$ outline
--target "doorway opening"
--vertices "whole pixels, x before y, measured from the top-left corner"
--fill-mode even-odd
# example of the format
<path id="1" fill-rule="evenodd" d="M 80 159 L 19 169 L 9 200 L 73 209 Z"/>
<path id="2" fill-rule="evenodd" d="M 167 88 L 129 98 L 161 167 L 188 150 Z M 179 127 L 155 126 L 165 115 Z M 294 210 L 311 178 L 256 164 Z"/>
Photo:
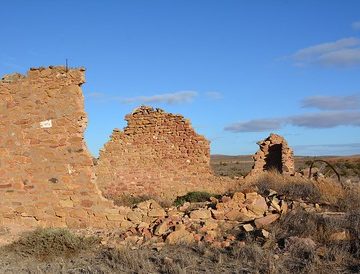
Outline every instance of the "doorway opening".
<path id="1" fill-rule="evenodd" d="M 266 163 L 264 167 L 264 170 L 270 170 L 274 169 L 281 173 L 282 173 L 282 144 L 274 144 L 269 147 L 269 149 L 268 153 L 265 157 L 265 161 Z"/>

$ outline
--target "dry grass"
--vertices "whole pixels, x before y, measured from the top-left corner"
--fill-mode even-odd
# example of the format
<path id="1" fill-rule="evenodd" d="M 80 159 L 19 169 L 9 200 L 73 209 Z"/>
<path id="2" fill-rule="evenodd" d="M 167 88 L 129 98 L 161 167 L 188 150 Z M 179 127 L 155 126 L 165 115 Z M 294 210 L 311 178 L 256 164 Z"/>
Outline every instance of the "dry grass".
<path id="1" fill-rule="evenodd" d="M 250 188 L 253 188 L 263 195 L 266 195 L 270 189 L 274 190 L 278 192 L 278 194 L 283 195 L 287 198 L 294 199 L 301 199 L 305 201 L 310 201 L 314 202 L 319 200 L 321 196 L 321 192 L 314 182 L 306 179 L 302 177 L 290 176 L 284 176 L 279 173 L 275 171 L 270 171 L 251 178 L 248 178 L 247 183 L 241 186 L 240 191 Z"/>
<path id="2" fill-rule="evenodd" d="M 269 189 L 275 190 L 281 195 L 285 196 L 286 199 L 295 200 L 301 200 L 314 203 L 325 204 L 336 210 L 348 212 L 349 211 L 360 210 L 360 184 L 343 185 L 334 180 L 328 179 L 321 179 L 317 181 L 298 176 L 284 176 L 275 171 L 271 171 L 252 178 L 248 178 L 246 184 L 242 185 L 239 190 L 244 191 L 250 188 L 264 195 L 266 195 Z"/>
<path id="3" fill-rule="evenodd" d="M 299 209 L 288 214 L 278 222 L 272 225 L 271 229 L 272 235 L 272 243 L 278 247 L 283 258 L 285 267 L 292 272 L 299 273 L 307 272 L 316 273 L 358 273 L 355 271 L 360 271 L 360 212 L 350 213 L 341 217 L 332 217 L 326 216 L 312 212 L 308 212 Z M 350 232 L 348 240 L 333 240 L 332 235 L 341 231 L 346 231 Z"/>

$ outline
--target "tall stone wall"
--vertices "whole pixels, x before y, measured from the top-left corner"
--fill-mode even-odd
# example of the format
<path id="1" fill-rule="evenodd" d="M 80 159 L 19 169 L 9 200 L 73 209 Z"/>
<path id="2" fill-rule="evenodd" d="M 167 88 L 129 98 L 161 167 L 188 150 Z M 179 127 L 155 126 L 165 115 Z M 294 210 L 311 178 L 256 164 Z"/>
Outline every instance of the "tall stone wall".
<path id="1" fill-rule="evenodd" d="M 215 193 L 224 192 L 235 183 L 215 178 L 212 174 L 210 167 L 210 149 L 209 142 L 202 136 L 197 134 L 192 128 L 189 121 L 178 115 L 167 113 L 160 109 L 154 109 L 150 107 L 142 106 L 126 117 L 127 125 L 123 131 L 116 129 L 113 132 L 110 140 L 101 151 L 96 168 L 98 178 L 97 183 L 103 192 L 109 196 L 125 194 L 138 195 L 152 195 L 167 198 L 173 198 L 191 191 L 201 190 Z"/>
<path id="2" fill-rule="evenodd" d="M 274 169 L 285 175 L 294 175 L 295 171 L 294 162 L 293 151 L 288 145 L 286 141 L 282 136 L 275 134 L 270 134 L 269 137 L 257 143 L 260 147 L 253 157 L 254 161 L 254 165 L 249 175 L 253 175 Z"/>
<path id="3" fill-rule="evenodd" d="M 0 217 L 0 226 L 18 225 L 22 227 L 49 226 L 85 227 L 90 226 L 114 226 L 119 225 L 118 208 L 113 207 L 112 203 L 102 198 L 99 191 L 93 181 L 94 175 L 92 159 L 88 152 L 83 139 L 83 134 L 86 126 L 87 120 L 83 105 L 83 95 L 80 87 L 84 82 L 84 69 L 74 69 L 68 70 L 63 67 L 51 67 L 45 68 L 31 69 L 26 76 L 15 74 L 4 76 L 0 82 Z"/>

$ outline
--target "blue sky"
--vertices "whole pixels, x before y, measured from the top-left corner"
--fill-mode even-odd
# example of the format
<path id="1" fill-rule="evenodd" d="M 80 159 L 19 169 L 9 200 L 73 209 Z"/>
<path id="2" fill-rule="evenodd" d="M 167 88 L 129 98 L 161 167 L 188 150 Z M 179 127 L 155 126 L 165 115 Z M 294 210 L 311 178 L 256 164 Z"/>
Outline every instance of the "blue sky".
<path id="1" fill-rule="evenodd" d="M 162 108 L 169 112 L 181 114 L 192 121 L 193 127 L 211 141 L 211 153 L 216 154 L 253 154 L 257 149 L 256 141 L 263 139 L 271 132 L 283 135 L 294 149 L 296 155 L 322 155 L 326 154 L 347 155 L 360 153 L 360 1 L 309 1 L 176 0 L 80 1 L 25 1 L 13 0 L 1 4 L 0 15 L 1 32 L 0 55 L 0 75 L 16 72 L 25 73 L 31 67 L 54 65 L 63 65 L 68 58 L 70 66 L 86 66 L 87 83 L 82 86 L 85 96 L 85 107 L 89 117 L 86 139 L 89 148 L 94 156 L 107 140 L 113 129 L 125 127 L 124 116 L 138 106 L 144 104 Z"/>

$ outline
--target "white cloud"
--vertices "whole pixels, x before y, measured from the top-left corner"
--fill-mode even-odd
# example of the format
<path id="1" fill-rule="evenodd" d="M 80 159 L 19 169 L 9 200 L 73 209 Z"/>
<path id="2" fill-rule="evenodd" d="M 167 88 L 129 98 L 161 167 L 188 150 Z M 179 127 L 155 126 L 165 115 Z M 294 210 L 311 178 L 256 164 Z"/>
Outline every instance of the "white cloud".
<path id="1" fill-rule="evenodd" d="M 360 96 L 358 95 L 351 95 L 349 96 L 314 96 L 308 97 L 302 100 L 301 104 L 303 108 L 316 108 L 322 110 L 343 110 L 356 109 L 360 108 Z"/>
<path id="2" fill-rule="evenodd" d="M 126 104 L 133 103 L 162 103 L 171 104 L 188 103 L 192 101 L 197 95 L 197 92 L 193 91 L 180 91 L 178 92 L 161 94 L 149 96 L 140 96 L 129 98 L 121 99 L 121 102 Z"/>
<path id="3" fill-rule="evenodd" d="M 355 30 L 360 30 L 360 21 L 357 21 L 352 23 L 352 28 Z"/>
<path id="4" fill-rule="evenodd" d="M 299 50 L 294 54 L 290 57 L 295 61 L 295 65 L 302 66 L 310 64 L 316 64 L 326 66 L 352 66 L 360 64 L 360 38 L 351 37 L 349 38 L 345 38 L 332 42 L 324 43 L 312 46 Z"/>
<path id="5" fill-rule="evenodd" d="M 212 100 L 219 100 L 223 98 L 222 94 L 220 92 L 212 91 L 211 92 L 207 92 L 205 93 L 206 97 Z"/>

